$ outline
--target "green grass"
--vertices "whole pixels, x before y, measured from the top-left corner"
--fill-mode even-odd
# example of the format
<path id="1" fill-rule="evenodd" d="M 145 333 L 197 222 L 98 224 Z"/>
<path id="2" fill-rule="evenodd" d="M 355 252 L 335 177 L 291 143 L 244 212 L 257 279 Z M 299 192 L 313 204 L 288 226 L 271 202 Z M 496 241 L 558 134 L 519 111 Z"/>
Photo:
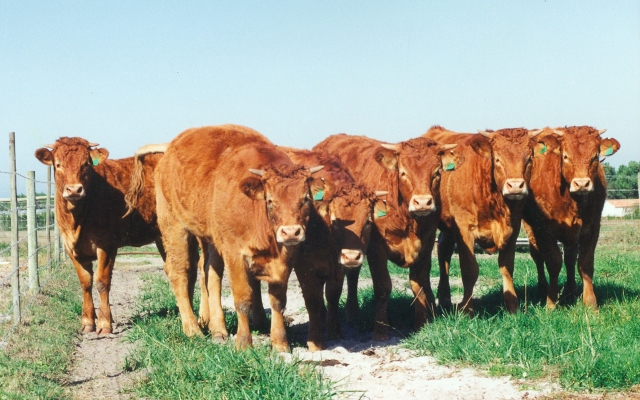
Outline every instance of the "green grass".
<path id="1" fill-rule="evenodd" d="M 131 370 L 146 369 L 147 373 L 144 379 L 133 388 L 136 397 L 196 399 L 207 398 L 240 399 L 317 399 L 330 398 L 337 392 L 333 384 L 323 379 L 311 364 L 304 364 L 297 361 L 287 363 L 266 345 L 260 345 L 244 351 L 236 351 L 232 340 L 224 344 L 213 344 L 209 338 L 186 338 L 182 331 L 180 319 L 177 313 L 175 299 L 166 282 L 162 278 L 147 276 L 140 300 L 140 314 L 134 321 L 134 328 L 127 338 L 136 342 L 136 349 L 127 361 L 126 369 Z M 229 313 L 227 324 L 231 333 L 237 329 L 233 326 L 236 313 Z"/>
<path id="2" fill-rule="evenodd" d="M 10 338 L 6 350 L 0 350 L 0 398 L 18 399 L 50 399 L 65 398 L 64 388 L 66 372 L 75 349 L 81 306 L 76 273 L 71 264 L 63 264 L 58 269 L 55 277 L 50 280 L 25 316 L 24 322 Z"/>
<path id="3" fill-rule="evenodd" d="M 475 290 L 477 316 L 473 319 L 460 314 L 440 315 L 434 322 L 404 341 L 405 346 L 422 354 L 432 355 L 442 363 L 469 366 L 478 366 L 496 375 L 511 375 L 518 378 L 547 379 L 558 382 L 567 390 L 625 390 L 640 383 L 640 279 L 637 268 L 640 263 L 640 253 L 627 244 L 629 235 L 637 235 L 637 231 L 627 227 L 616 232 L 606 232 L 596 253 L 594 285 L 600 308 L 599 313 L 583 307 L 580 299 L 576 305 L 562 306 L 553 311 L 547 310 L 537 292 L 537 278 L 534 264 L 526 254 L 516 254 L 515 281 L 522 312 L 516 315 L 507 314 L 502 307 L 502 284 L 495 256 L 479 256 L 481 280 L 486 289 Z M 452 276 L 459 276 L 459 267 L 456 259 L 451 271 Z M 563 269 L 561 276 L 561 284 L 565 273 Z"/>

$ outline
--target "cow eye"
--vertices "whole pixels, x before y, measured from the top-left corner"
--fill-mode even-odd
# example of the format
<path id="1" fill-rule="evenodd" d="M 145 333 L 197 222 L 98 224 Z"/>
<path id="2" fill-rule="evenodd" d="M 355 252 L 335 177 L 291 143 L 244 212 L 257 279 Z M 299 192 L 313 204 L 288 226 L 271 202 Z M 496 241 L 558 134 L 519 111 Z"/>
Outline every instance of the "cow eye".
<path id="1" fill-rule="evenodd" d="M 500 163 L 500 159 L 497 157 L 496 156 L 495 161 L 496 163 Z"/>
<path id="2" fill-rule="evenodd" d="M 566 160 L 570 159 L 569 158 L 566 154 L 564 156 L 563 154 L 563 159 Z"/>

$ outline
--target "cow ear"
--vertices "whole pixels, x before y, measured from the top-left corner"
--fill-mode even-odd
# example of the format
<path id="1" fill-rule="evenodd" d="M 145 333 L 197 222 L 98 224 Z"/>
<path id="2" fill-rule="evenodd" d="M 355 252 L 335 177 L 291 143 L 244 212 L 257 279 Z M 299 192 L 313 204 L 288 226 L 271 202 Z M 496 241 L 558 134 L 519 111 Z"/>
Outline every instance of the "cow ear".
<path id="1" fill-rule="evenodd" d="M 392 170 L 396 170 L 398 161 L 396 152 L 392 150 L 382 147 L 380 147 L 376 152 L 374 157 L 377 162 L 382 166 L 387 169 Z"/>
<path id="2" fill-rule="evenodd" d="M 90 156 L 92 160 L 93 165 L 96 166 L 103 162 L 104 161 L 108 158 L 109 154 L 108 150 L 104 148 L 98 148 L 90 150 Z"/>
<path id="3" fill-rule="evenodd" d="M 472 139 L 470 144 L 473 150 L 481 156 L 487 158 L 491 158 L 491 146 L 489 140 L 483 136 L 479 135 L 475 135 Z"/>
<path id="4" fill-rule="evenodd" d="M 612 155 L 620 149 L 620 143 L 615 139 L 610 138 L 606 138 L 601 141 L 600 146 L 600 152 L 599 154 L 601 157 L 610 156 Z"/>
<path id="5" fill-rule="evenodd" d="M 265 196 L 264 189 L 262 181 L 259 178 L 251 176 L 253 177 L 248 177 L 241 181 L 240 188 L 243 193 L 250 198 L 254 200 L 264 200 Z"/>
<path id="6" fill-rule="evenodd" d="M 373 214 L 374 220 L 385 217 L 387 215 L 388 209 L 387 201 L 385 200 L 379 199 L 375 202 Z"/>
<path id="7" fill-rule="evenodd" d="M 464 162 L 464 157 L 453 150 L 448 150 L 443 152 L 441 156 L 441 162 L 443 170 L 448 171 L 454 170 L 460 167 Z"/>
<path id="8" fill-rule="evenodd" d="M 327 185 L 323 178 L 313 178 L 310 182 L 309 186 L 311 197 L 314 202 L 322 201 L 327 198 L 326 193 L 329 185 Z"/>
<path id="9" fill-rule="evenodd" d="M 36 149 L 35 156 L 38 160 L 44 164 L 48 165 L 52 165 L 53 163 L 53 155 L 51 151 L 49 149 L 45 148 L 41 148 L 37 150 Z"/>
<path id="10" fill-rule="evenodd" d="M 533 148 L 533 157 L 540 157 L 545 156 L 551 153 L 559 154 L 560 150 L 560 144 L 558 140 L 553 136 L 548 136 L 537 140 L 537 141 Z"/>

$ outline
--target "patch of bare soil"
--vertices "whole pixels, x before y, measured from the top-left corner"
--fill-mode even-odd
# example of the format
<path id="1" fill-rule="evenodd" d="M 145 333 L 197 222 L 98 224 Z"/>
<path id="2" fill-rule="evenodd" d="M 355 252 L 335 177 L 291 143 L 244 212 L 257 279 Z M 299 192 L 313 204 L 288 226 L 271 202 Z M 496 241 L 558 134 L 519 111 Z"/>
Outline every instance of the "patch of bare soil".
<path id="1" fill-rule="evenodd" d="M 161 256 L 137 257 L 119 256 L 114 267 L 110 298 L 112 314 L 114 320 L 113 333 L 106 335 L 98 335 L 94 333 L 82 333 L 72 363 L 73 367 L 69 374 L 68 393 L 74 399 L 126 399 L 134 398 L 123 390 L 134 384 L 140 373 L 128 373 L 124 371 L 125 359 L 135 345 L 123 340 L 131 326 L 131 318 L 135 311 L 135 300 L 143 283 L 141 277 L 145 273 L 155 273 L 164 274 Z M 99 304 L 99 297 L 95 289 L 93 295 L 97 315 Z"/>

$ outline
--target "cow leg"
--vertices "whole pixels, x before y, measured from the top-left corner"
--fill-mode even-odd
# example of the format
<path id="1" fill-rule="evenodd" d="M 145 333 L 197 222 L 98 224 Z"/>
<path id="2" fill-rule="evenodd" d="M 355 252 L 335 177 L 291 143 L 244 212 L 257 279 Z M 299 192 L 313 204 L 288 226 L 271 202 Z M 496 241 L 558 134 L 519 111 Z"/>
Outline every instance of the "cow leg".
<path id="1" fill-rule="evenodd" d="M 422 248 L 418 260 L 409 267 L 410 271 L 409 275 L 411 287 L 415 298 L 414 302 L 415 306 L 414 329 L 418 330 L 424 326 L 428 319 L 434 318 L 435 306 L 435 298 L 432 290 L 430 281 L 431 259 L 431 254 L 435 239 L 435 230 L 427 235 L 422 241 Z"/>
<path id="2" fill-rule="evenodd" d="M 207 287 L 208 295 L 208 302 L 210 313 L 210 319 L 208 325 L 213 341 L 221 342 L 227 339 L 229 334 L 226 328 L 225 317 L 221 301 L 222 291 L 222 279 L 224 271 L 224 263 L 221 256 L 213 246 L 208 244 L 208 258 L 209 270 Z"/>
<path id="3" fill-rule="evenodd" d="M 463 285 L 463 298 L 460 307 L 461 310 L 469 315 L 473 315 L 474 311 L 472 298 L 474 287 L 479 275 L 479 267 L 474 252 L 475 239 L 472 233 L 467 232 L 463 239 L 462 231 L 457 239 L 458 250 L 460 261 L 461 276 Z"/>
<path id="4" fill-rule="evenodd" d="M 594 308 L 596 310 L 598 309 L 597 300 L 594 291 L 593 285 L 594 263 L 595 250 L 599 236 L 600 224 L 599 219 L 592 227 L 588 234 L 580 237 L 579 244 L 578 263 L 578 267 L 583 283 L 583 303 L 587 306 Z"/>
<path id="5" fill-rule="evenodd" d="M 108 250 L 97 248 L 96 288 L 100 297 L 100 303 L 98 316 L 97 331 L 98 334 L 108 334 L 112 332 L 112 316 L 110 306 L 110 298 L 109 298 L 113 268 L 117 252 L 117 248 Z"/>
<path id="6" fill-rule="evenodd" d="M 164 248 L 163 242 L 161 237 L 157 237 L 159 238 L 156 238 L 155 243 L 157 247 L 159 253 L 164 261 L 166 261 L 166 252 Z"/>
<path id="7" fill-rule="evenodd" d="M 563 296 L 563 301 L 570 303 L 574 302 L 578 292 L 576 281 L 575 270 L 578 253 L 579 246 L 577 245 L 570 246 L 564 245 L 564 262 L 566 269 L 567 279 L 564 288 L 562 298 Z"/>
<path id="8" fill-rule="evenodd" d="M 236 341 L 235 345 L 237 349 L 243 349 L 252 346 L 252 338 L 249 323 L 249 313 L 251 312 L 253 299 L 253 291 L 249 279 L 247 268 L 244 261 L 239 256 L 232 258 L 223 257 L 224 263 L 227 267 L 232 292 L 238 320 L 238 328 L 236 336 Z"/>
<path id="9" fill-rule="evenodd" d="M 560 272 L 562 268 L 562 255 L 558 246 L 555 238 L 545 235 L 539 240 L 539 252 L 546 263 L 549 276 L 549 284 L 547 294 L 547 299 L 546 304 L 548 309 L 555 309 L 558 302 L 559 288 L 558 280 Z"/>
<path id="10" fill-rule="evenodd" d="M 524 222 L 523 225 L 527 234 L 529 242 L 529 251 L 530 255 L 536 266 L 537 273 L 538 277 L 538 292 L 541 297 L 546 297 L 548 293 L 548 283 L 546 278 L 545 271 L 544 257 L 540 251 L 537 241 L 536 233 L 531 226 Z"/>
<path id="11" fill-rule="evenodd" d="M 271 328 L 271 346 L 278 352 L 289 352 L 290 348 L 289 347 L 284 324 L 284 318 L 283 314 L 286 307 L 287 296 L 286 298 L 288 277 L 282 284 L 273 283 L 269 283 L 268 287 L 272 313 Z M 320 298 L 322 297 L 320 293 Z"/>
<path id="12" fill-rule="evenodd" d="M 447 310 L 451 309 L 452 304 L 451 299 L 449 276 L 451 258 L 455 247 L 455 237 L 452 232 L 445 230 L 441 230 L 438 239 L 438 243 L 437 247 L 439 268 L 440 274 L 437 292 L 439 304 L 442 309 Z"/>
<path id="13" fill-rule="evenodd" d="M 192 307 L 192 297 L 193 291 L 189 289 L 192 287 L 191 281 L 194 274 L 192 270 L 193 268 L 197 275 L 197 258 L 191 261 L 191 255 L 190 248 L 195 242 L 195 238 L 180 228 L 181 232 L 176 235 L 168 234 L 167 230 L 163 231 L 167 233 L 164 239 L 167 244 L 167 257 L 164 270 L 169 279 L 171 287 L 176 299 L 180 314 L 185 335 L 189 337 L 202 335 Z"/>
<path id="14" fill-rule="evenodd" d="M 382 243 L 383 239 L 374 231 L 371 236 L 370 243 L 367 254 L 368 256 L 368 261 L 373 283 L 374 296 L 376 303 L 376 313 L 374 323 L 373 341 L 385 341 L 389 339 L 389 327 L 387 313 L 388 302 L 392 288 L 391 280 L 387 266 L 387 257 L 384 243 Z"/>
<path id="15" fill-rule="evenodd" d="M 323 297 L 323 281 L 317 275 L 315 268 L 306 268 L 302 267 L 301 263 L 295 263 L 294 270 L 300 285 L 309 317 L 309 328 L 307 344 L 310 351 L 314 352 L 325 348 L 324 344 L 322 328 L 322 321 L 324 304 Z"/>
<path id="16" fill-rule="evenodd" d="M 209 253 L 208 244 L 204 242 L 199 238 L 198 240 L 202 253 L 198 261 L 198 270 L 200 274 L 200 287 L 201 295 L 199 313 L 198 322 L 201 328 L 209 325 L 210 321 L 209 291 L 209 276 L 211 272 L 209 261 Z"/>
<path id="17" fill-rule="evenodd" d="M 339 303 L 342 292 L 344 282 L 345 268 L 339 267 L 335 278 L 327 280 L 325 288 L 325 293 L 327 304 L 326 326 L 327 336 L 329 340 L 333 340 L 342 339 L 342 334 L 339 316 Z M 357 294 L 356 296 L 355 303 L 357 308 Z M 357 276 L 356 278 L 356 291 L 357 289 Z"/>
<path id="18" fill-rule="evenodd" d="M 79 263 L 71 254 L 70 257 L 75 267 L 81 285 L 83 296 L 83 300 L 81 321 L 83 328 L 83 332 L 94 332 L 96 329 L 96 315 L 92 296 L 93 276 L 93 267 L 91 262 Z M 73 253 L 67 251 L 68 255 Z"/>
<path id="19" fill-rule="evenodd" d="M 355 323 L 359 312 L 359 305 L 357 293 L 358 289 L 358 282 L 361 266 L 356 268 L 350 268 L 345 271 L 347 279 L 347 297 L 345 306 L 346 318 L 347 323 Z"/>
<path id="20" fill-rule="evenodd" d="M 253 275 L 249 273 L 249 282 L 251 286 L 253 295 L 252 310 L 252 324 L 253 328 L 257 330 L 261 330 L 265 328 L 267 323 L 267 318 L 262 299 L 262 295 L 261 282 Z"/>
<path id="21" fill-rule="evenodd" d="M 503 278 L 503 293 L 505 305 L 508 312 L 515 313 L 519 311 L 519 303 L 513 281 L 515 250 L 515 242 L 517 239 L 517 233 L 521 227 L 517 223 L 517 227 L 514 227 L 514 232 L 509 239 L 505 247 L 499 251 L 498 260 L 500 271 Z M 557 286 L 557 278 L 556 280 L 556 288 Z"/>

